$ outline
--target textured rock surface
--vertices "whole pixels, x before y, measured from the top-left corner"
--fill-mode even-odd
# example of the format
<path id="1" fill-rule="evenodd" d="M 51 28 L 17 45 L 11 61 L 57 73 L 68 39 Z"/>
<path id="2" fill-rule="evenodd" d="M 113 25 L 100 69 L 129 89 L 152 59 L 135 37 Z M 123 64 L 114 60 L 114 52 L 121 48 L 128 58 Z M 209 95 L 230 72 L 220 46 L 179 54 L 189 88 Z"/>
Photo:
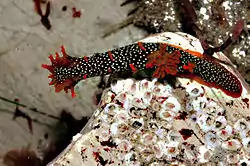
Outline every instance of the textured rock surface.
<path id="1" fill-rule="evenodd" d="M 140 27 L 151 33 L 183 31 L 187 33 L 192 33 L 192 24 L 199 28 L 203 37 L 207 40 L 208 43 L 214 46 L 217 46 L 221 44 L 225 41 L 235 22 L 241 19 L 245 21 L 244 29 L 239 40 L 231 46 L 224 50 L 225 55 L 235 64 L 243 77 L 250 83 L 249 49 L 250 47 L 250 35 L 249 37 L 250 27 L 249 22 L 250 18 L 249 1 L 243 0 L 239 1 L 223 0 L 206 0 L 202 1 L 194 0 L 190 0 L 190 4 L 188 0 L 178 1 L 180 0 L 134 0 L 136 5 L 132 8 L 130 14 L 125 21 L 123 21 L 121 25 L 128 23 L 132 23 L 136 26 Z M 126 1 L 130 3 L 130 0 Z"/>
<path id="2" fill-rule="evenodd" d="M 0 5 L 0 95 L 10 99 L 19 98 L 21 103 L 35 107 L 39 110 L 59 117 L 60 109 L 65 109 L 73 113 L 74 117 L 90 116 L 95 107 L 93 104 L 92 97 L 96 88 L 97 79 L 91 79 L 85 82 L 80 83 L 77 90 L 78 98 L 72 99 L 70 95 L 62 93 L 55 93 L 53 89 L 49 87 L 48 83 L 47 72 L 41 68 L 41 63 L 48 63 L 48 55 L 60 49 L 60 45 L 64 45 L 71 54 L 77 56 L 88 55 L 92 53 L 101 51 L 112 48 L 116 45 L 121 45 L 138 39 L 144 33 L 136 28 L 131 27 L 123 30 L 117 34 L 104 39 L 101 38 L 103 31 L 109 26 L 125 18 L 127 10 L 126 8 L 121 9 L 120 6 L 121 1 L 113 0 L 91 1 L 93 0 L 69 1 L 64 0 L 60 1 L 51 1 L 51 12 L 49 16 L 52 26 L 51 30 L 48 31 L 40 22 L 40 16 L 35 12 L 33 0 L 28 1 L 6 0 L 1 0 Z M 0 100 L 0 123 L 0 157 L 10 149 L 21 148 L 29 144 L 36 149 L 37 140 L 43 137 L 45 131 L 48 130 L 47 126 L 33 123 L 34 134 L 30 135 L 26 119 L 19 118 L 15 121 L 11 120 L 13 115 L 7 112 L 14 112 L 15 106 Z M 36 118 L 45 123 L 52 124 L 56 121 L 24 109 L 32 118 Z M 81 18 L 72 18 L 72 7 L 75 7 L 82 12 Z M 67 10 L 63 13 L 62 8 L 66 4 Z M 42 8 L 44 12 L 45 7 L 43 4 Z"/>
<path id="3" fill-rule="evenodd" d="M 89 123 L 81 133 L 74 138 L 72 144 L 57 158 L 49 165 L 103 165 L 107 164 L 112 165 L 168 165 L 175 164 L 179 165 L 210 164 L 219 164 L 223 165 L 236 164 L 249 164 L 250 123 L 249 119 L 250 113 L 250 97 L 248 85 L 242 80 L 243 90 L 241 97 L 237 98 L 231 98 L 219 90 L 201 85 L 192 80 L 179 78 L 175 87 L 157 82 L 157 80 L 150 81 L 146 80 L 138 81 L 130 79 L 121 80 L 111 86 L 103 95 L 98 107 Z M 171 38 L 175 35 L 171 33 L 163 33 L 167 43 L 171 43 L 192 51 L 202 52 L 202 47 L 198 40 L 192 37 L 188 37 L 182 33 L 178 33 L 179 37 Z M 155 37 L 150 37 L 142 40 L 152 42 Z M 221 53 L 215 53 L 221 59 L 226 57 Z"/>
<path id="4" fill-rule="evenodd" d="M 107 163 L 111 165 L 155 165 L 178 164 L 190 165 L 205 163 L 215 163 L 224 165 L 240 163 L 250 164 L 249 159 L 249 144 L 250 140 L 249 131 L 250 124 L 248 118 L 250 113 L 249 102 L 246 103 L 238 99 L 231 99 L 221 94 L 216 90 L 211 91 L 211 89 L 201 86 L 194 82 L 184 79 L 179 79 L 181 86 L 180 88 L 173 88 L 168 85 L 164 85 L 160 84 L 155 81 L 150 82 L 146 80 L 138 81 L 129 79 L 117 82 L 104 96 L 89 125 L 90 131 L 78 135 L 73 139 L 73 143 L 53 162 L 49 165 L 69 165 L 73 166 L 82 165 L 95 165 Z M 249 99 L 250 95 L 245 93 L 242 97 L 244 99 Z"/>
<path id="5" fill-rule="evenodd" d="M 61 0 L 63 1 L 53 0 L 51 3 L 51 13 L 49 17 L 52 25 L 50 32 L 40 23 L 40 16 L 35 12 L 33 1 L 1 0 L 0 3 L 0 82 L 0 95 L 10 99 L 19 98 L 21 102 L 27 105 L 36 107 L 40 110 L 51 114 L 57 116 L 62 109 L 67 109 L 73 113 L 76 117 L 84 116 L 90 116 L 95 108 L 92 103 L 92 95 L 95 90 L 96 79 L 91 79 L 78 85 L 77 94 L 77 99 L 72 99 L 70 96 L 63 93 L 56 94 L 48 85 L 47 72 L 41 69 L 40 64 L 48 61 L 47 56 L 51 53 L 57 52 L 62 44 L 66 46 L 69 53 L 76 56 L 88 55 L 94 52 L 101 52 L 119 45 L 126 44 L 139 39 L 146 34 L 136 28 L 130 27 L 122 30 L 115 34 L 104 39 L 101 37 L 105 29 L 125 19 L 127 11 L 131 6 L 120 8 L 121 1 L 113 0 L 92 1 L 92 0 L 71 1 Z M 37 141 L 42 137 L 47 127 L 36 123 L 33 124 L 34 134 L 30 135 L 26 120 L 22 119 L 18 119 L 12 122 L 12 114 L 8 113 L 14 111 L 14 106 L 5 102 L 0 101 L 1 114 L 0 119 L 0 157 L 9 150 L 15 148 L 21 148 L 29 144 L 34 148 L 36 148 Z M 29 113 L 31 117 L 36 118 L 45 123 L 51 124 L 55 122 L 49 118 L 38 115 L 27 110 L 23 110 Z M 82 14 L 80 18 L 72 18 L 72 7 L 76 6 L 77 10 L 81 10 Z M 171 26 L 168 28 L 175 31 L 176 25 L 169 22 Z M 62 7 L 67 4 L 67 11 L 63 12 Z M 236 20 L 239 16 L 231 18 Z M 237 10 L 242 8 L 232 8 Z M 46 6 L 42 6 L 43 10 Z M 170 20 L 174 18 L 169 17 Z"/>

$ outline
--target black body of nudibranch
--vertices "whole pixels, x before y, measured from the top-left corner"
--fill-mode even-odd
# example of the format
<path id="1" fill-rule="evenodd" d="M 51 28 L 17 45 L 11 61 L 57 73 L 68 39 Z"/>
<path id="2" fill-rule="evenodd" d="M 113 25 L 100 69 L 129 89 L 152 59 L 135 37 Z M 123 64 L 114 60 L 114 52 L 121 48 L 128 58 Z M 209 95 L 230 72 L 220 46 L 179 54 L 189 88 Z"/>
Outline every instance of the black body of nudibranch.
<path id="1" fill-rule="evenodd" d="M 87 78 L 92 77 L 110 74 L 116 72 L 132 70 L 134 72 L 148 68 L 152 68 L 155 73 L 151 76 L 156 78 L 165 77 L 166 74 L 170 74 L 175 76 L 193 79 L 204 85 L 220 89 L 228 95 L 234 97 L 240 97 L 242 90 L 242 86 L 237 77 L 230 72 L 223 66 L 217 62 L 207 59 L 201 53 L 185 50 L 179 47 L 163 43 L 145 43 L 139 42 L 118 48 L 102 53 L 96 53 L 89 57 L 83 57 L 79 58 L 68 56 L 63 47 L 61 47 L 63 56 L 61 58 L 57 52 L 55 60 L 50 54 L 52 65 L 42 65 L 42 67 L 48 69 L 52 74 L 48 77 L 53 79 L 49 85 L 55 85 L 56 92 L 71 89 L 73 97 L 75 95 L 74 90 L 74 86 L 80 81 Z"/>
<path id="2" fill-rule="evenodd" d="M 155 51 L 159 48 L 159 44 L 155 43 L 149 43 L 143 47 L 142 43 L 138 43 L 129 45 L 115 49 L 102 53 L 96 53 L 89 57 L 82 57 L 78 58 L 69 56 L 65 51 L 64 47 L 62 45 L 61 50 L 63 57 L 59 57 L 59 53 L 56 53 L 56 57 L 54 60 L 51 54 L 49 57 L 53 65 L 42 65 L 42 67 L 48 69 L 52 74 L 48 77 L 53 79 L 49 85 L 55 85 L 56 93 L 64 89 L 67 92 L 70 88 L 73 96 L 75 95 L 74 90 L 74 86 L 81 80 L 91 77 L 106 75 L 117 72 L 121 71 L 143 69 L 147 61 L 147 55 Z"/>

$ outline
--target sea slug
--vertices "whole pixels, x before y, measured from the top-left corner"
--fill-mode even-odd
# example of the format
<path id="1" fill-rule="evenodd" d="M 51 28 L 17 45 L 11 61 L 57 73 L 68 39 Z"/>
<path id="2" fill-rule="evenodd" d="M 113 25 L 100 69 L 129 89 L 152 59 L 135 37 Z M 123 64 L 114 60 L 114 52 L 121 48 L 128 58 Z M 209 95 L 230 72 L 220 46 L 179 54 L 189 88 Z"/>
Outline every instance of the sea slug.
<path id="1" fill-rule="evenodd" d="M 170 42 L 165 42 L 161 40 L 157 40 L 157 35 L 150 38 L 155 40 L 144 40 L 118 48 L 101 53 L 96 53 L 88 57 L 73 57 L 67 54 L 63 46 L 61 48 L 62 57 L 57 52 L 55 59 L 50 54 L 51 65 L 42 64 L 42 67 L 48 69 L 52 74 L 48 77 L 52 79 L 50 85 L 55 85 L 55 91 L 59 92 L 62 90 L 68 91 L 70 89 L 73 97 L 75 96 L 74 87 L 79 81 L 92 77 L 106 75 L 117 72 L 131 70 L 134 72 L 148 68 L 154 70 L 152 77 L 159 78 L 163 78 L 168 75 L 172 75 L 177 77 L 188 78 L 192 79 L 204 85 L 222 90 L 226 95 L 236 98 L 240 97 L 242 92 L 242 86 L 240 80 L 220 63 L 213 58 L 209 58 L 202 53 L 183 48 Z"/>

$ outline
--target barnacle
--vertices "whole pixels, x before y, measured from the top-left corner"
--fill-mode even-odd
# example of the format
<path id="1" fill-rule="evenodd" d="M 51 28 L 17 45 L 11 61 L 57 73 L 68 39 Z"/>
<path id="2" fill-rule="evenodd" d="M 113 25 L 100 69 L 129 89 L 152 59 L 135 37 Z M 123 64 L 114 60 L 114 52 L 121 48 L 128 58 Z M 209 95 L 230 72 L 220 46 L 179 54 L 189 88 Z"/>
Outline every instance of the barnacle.
<path id="1" fill-rule="evenodd" d="M 152 145 L 156 143 L 157 139 L 157 137 L 152 133 L 145 133 L 142 137 L 140 141 L 144 144 L 147 145 Z"/>
<path id="2" fill-rule="evenodd" d="M 187 94 L 191 97 L 195 97 L 194 98 L 199 96 L 204 93 L 204 89 L 202 87 L 198 87 L 193 84 L 191 84 L 187 86 L 186 90 Z"/>
<path id="3" fill-rule="evenodd" d="M 107 141 L 110 139 L 110 134 L 108 130 L 104 131 L 106 130 L 103 130 L 100 132 L 99 139 L 100 142 Z"/>
<path id="4" fill-rule="evenodd" d="M 114 120 L 116 120 L 118 122 L 126 122 L 128 120 L 129 116 L 127 112 L 125 111 L 121 111 L 117 112 L 118 113 L 114 116 Z"/>
<path id="5" fill-rule="evenodd" d="M 211 150 L 206 147 L 208 146 L 200 146 L 199 149 L 200 156 L 199 154 L 198 159 L 200 163 L 204 163 L 208 162 L 210 158 L 212 155 L 212 151 Z"/>
<path id="6" fill-rule="evenodd" d="M 168 143 L 164 146 L 166 146 L 166 150 L 165 154 L 166 156 L 167 154 L 168 158 L 172 159 L 170 158 L 175 157 L 179 154 L 179 142 L 172 142 Z"/>
<path id="7" fill-rule="evenodd" d="M 227 125 L 227 126 L 219 131 L 217 131 L 217 135 L 220 139 L 225 140 L 226 140 L 233 135 L 233 128 L 229 125 Z"/>
<path id="8" fill-rule="evenodd" d="M 162 109 L 170 110 L 174 112 L 176 112 L 180 111 L 181 107 L 180 103 L 179 103 L 178 99 L 177 99 L 174 97 L 168 97 L 165 101 L 161 103 L 163 108 Z"/>
<path id="9" fill-rule="evenodd" d="M 214 148 L 220 145 L 221 141 L 219 139 L 216 135 L 216 134 L 211 131 L 210 131 L 206 133 L 205 136 L 206 145 L 211 148 Z"/>
<path id="10" fill-rule="evenodd" d="M 118 150 L 122 151 L 129 152 L 132 147 L 131 143 L 129 142 L 131 141 L 126 140 L 122 140 L 119 144 L 117 148 L 118 148 Z"/>
<path id="11" fill-rule="evenodd" d="M 119 110 L 118 106 L 119 108 L 119 105 L 115 104 L 107 104 L 105 108 L 104 107 L 104 112 L 110 115 L 115 115 Z"/>
<path id="12" fill-rule="evenodd" d="M 222 143 L 222 148 L 229 150 L 235 151 L 241 148 L 242 144 L 239 142 L 239 140 L 234 139 L 230 139 L 230 140 L 223 142 Z"/>
<path id="13" fill-rule="evenodd" d="M 159 117 L 167 121 L 172 121 L 174 118 L 176 114 L 175 112 L 167 110 L 164 110 L 159 112 Z"/>
<path id="14" fill-rule="evenodd" d="M 237 164 L 239 162 L 240 156 L 239 154 L 228 154 L 226 157 L 229 164 Z"/>

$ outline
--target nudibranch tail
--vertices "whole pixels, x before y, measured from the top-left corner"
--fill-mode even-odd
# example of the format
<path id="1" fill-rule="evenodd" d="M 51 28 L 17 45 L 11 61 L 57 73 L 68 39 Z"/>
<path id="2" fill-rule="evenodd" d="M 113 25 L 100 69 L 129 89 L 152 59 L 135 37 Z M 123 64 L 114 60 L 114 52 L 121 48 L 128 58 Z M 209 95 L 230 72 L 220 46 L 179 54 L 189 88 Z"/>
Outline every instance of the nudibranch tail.
<path id="1" fill-rule="evenodd" d="M 179 77 L 188 78 L 192 79 L 204 85 L 222 90 L 226 95 L 236 98 L 240 97 L 242 92 L 242 85 L 239 79 L 232 73 L 221 64 L 213 59 L 207 59 L 205 55 L 203 56 L 201 53 L 182 49 L 177 46 L 173 46 L 169 45 L 166 47 L 164 43 L 160 45 L 160 51 L 162 47 L 166 48 L 164 53 L 157 51 L 147 56 L 148 60 L 145 68 L 149 68 L 156 67 L 152 77 L 160 78 L 164 78 L 168 74 Z"/>

